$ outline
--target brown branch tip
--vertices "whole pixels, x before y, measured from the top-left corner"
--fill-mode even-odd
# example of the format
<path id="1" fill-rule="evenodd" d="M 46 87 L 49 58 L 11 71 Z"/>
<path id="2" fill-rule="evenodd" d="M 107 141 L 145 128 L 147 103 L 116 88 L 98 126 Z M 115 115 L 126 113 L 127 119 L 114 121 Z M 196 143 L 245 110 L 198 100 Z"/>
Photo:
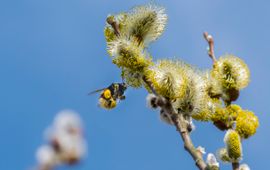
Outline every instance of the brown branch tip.
<path id="1" fill-rule="evenodd" d="M 216 60 L 216 58 L 214 52 L 214 41 L 213 37 L 209 34 L 207 33 L 209 32 L 204 32 L 203 35 L 205 39 L 208 43 L 209 47 L 208 52 L 209 57 L 213 60 L 214 63 Z"/>
<path id="2" fill-rule="evenodd" d="M 107 21 L 108 24 L 111 25 L 114 30 L 114 32 L 116 36 L 120 36 L 120 32 L 119 25 L 115 20 L 113 16 L 109 16 L 106 21 Z"/>

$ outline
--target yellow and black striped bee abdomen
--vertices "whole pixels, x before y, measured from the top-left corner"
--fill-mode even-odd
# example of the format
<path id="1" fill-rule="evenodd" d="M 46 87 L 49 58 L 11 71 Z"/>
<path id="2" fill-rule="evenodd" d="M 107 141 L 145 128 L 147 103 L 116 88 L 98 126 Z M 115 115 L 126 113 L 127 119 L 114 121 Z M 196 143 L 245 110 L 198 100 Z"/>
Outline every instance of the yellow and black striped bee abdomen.
<path id="1" fill-rule="evenodd" d="M 100 99 L 99 97 L 99 106 L 106 109 L 111 109 L 115 108 L 117 104 L 116 100 L 112 99 L 114 98 L 105 99 L 101 97 Z"/>

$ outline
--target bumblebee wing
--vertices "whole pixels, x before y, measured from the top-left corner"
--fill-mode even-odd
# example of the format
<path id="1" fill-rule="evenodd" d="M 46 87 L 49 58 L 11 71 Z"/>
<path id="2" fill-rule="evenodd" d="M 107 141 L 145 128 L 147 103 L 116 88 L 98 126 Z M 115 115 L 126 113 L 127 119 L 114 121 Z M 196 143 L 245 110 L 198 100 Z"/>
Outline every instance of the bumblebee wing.
<path id="1" fill-rule="evenodd" d="M 89 93 L 88 94 L 88 95 L 92 95 L 102 91 L 107 88 L 103 88 L 101 89 L 100 89 L 93 91 Z"/>

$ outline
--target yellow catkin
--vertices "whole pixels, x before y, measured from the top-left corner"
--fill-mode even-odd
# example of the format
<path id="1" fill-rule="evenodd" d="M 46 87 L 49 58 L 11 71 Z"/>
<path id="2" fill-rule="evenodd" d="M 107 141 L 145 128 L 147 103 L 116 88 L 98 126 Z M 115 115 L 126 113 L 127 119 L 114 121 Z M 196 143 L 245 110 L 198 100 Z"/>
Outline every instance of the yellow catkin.
<path id="1" fill-rule="evenodd" d="M 241 139 L 238 133 L 234 130 L 228 130 L 224 138 L 224 141 L 226 145 L 226 148 L 228 155 L 232 161 L 233 162 L 238 161 L 240 160 L 242 156 L 242 152 Z"/>
<path id="2" fill-rule="evenodd" d="M 104 32 L 105 38 L 107 42 L 109 42 L 113 41 L 116 37 L 114 32 L 112 28 L 110 27 L 105 27 Z"/>
<path id="3" fill-rule="evenodd" d="M 214 63 L 213 68 L 211 71 L 211 77 L 212 81 L 211 88 L 213 95 L 221 97 L 225 102 L 225 103 L 229 104 L 233 101 L 237 100 L 239 96 L 239 91 L 248 85 L 248 84 L 250 80 L 250 73 L 248 68 L 244 61 L 239 58 L 232 55 L 226 55 L 221 57 Z"/>
<path id="4" fill-rule="evenodd" d="M 160 7 L 153 4 L 147 4 L 149 5 L 138 6 L 134 7 L 128 14 L 127 24 L 126 25 L 128 31 L 127 36 L 132 37 L 136 40 L 138 44 L 144 44 L 144 46 L 146 46 L 151 42 L 155 40 L 159 37 L 160 37 L 164 30 L 167 22 L 167 16 L 163 7 Z"/>
<path id="5" fill-rule="evenodd" d="M 259 121 L 257 116 L 252 112 L 247 110 L 242 110 L 244 111 L 239 112 L 238 116 L 236 120 L 236 130 L 242 138 L 247 138 L 255 134 L 257 129 L 259 125 Z"/>
<path id="6" fill-rule="evenodd" d="M 143 82 L 143 72 L 139 71 L 141 72 L 135 71 L 137 72 L 130 71 L 132 70 L 127 69 L 123 68 L 125 69 L 122 69 L 122 73 L 121 75 L 123 79 L 127 85 L 135 88 L 140 88 L 142 86 Z"/>
<path id="7" fill-rule="evenodd" d="M 224 108 L 221 107 L 216 109 L 214 114 L 212 115 L 211 119 L 212 121 L 219 129 L 224 130 L 228 129 L 233 127 L 234 122 L 239 112 L 241 111 L 241 107 L 233 104 L 234 105 L 229 105 L 228 107 Z"/>
<path id="8" fill-rule="evenodd" d="M 230 88 L 241 89 L 247 86 L 249 82 L 250 77 L 250 73 L 248 67 L 245 63 L 244 61 L 239 58 L 232 55 L 227 55 L 220 57 L 214 64 L 213 70 L 212 71 L 212 75 L 215 79 L 219 80 L 223 88 L 230 89 Z"/>
<path id="9" fill-rule="evenodd" d="M 152 58 L 148 53 L 144 52 L 142 47 L 135 44 L 134 45 L 134 41 L 130 40 L 122 39 L 117 40 L 119 41 L 114 41 L 108 44 L 108 50 L 111 55 L 112 53 L 113 59 L 113 63 L 117 65 L 120 68 L 124 68 L 128 69 L 133 72 L 139 71 L 139 72 L 144 70 L 147 67 L 152 64 Z"/>
<path id="10" fill-rule="evenodd" d="M 145 75 L 147 79 L 152 85 L 156 92 L 164 97 L 171 99 L 175 99 L 183 97 L 186 91 L 187 85 L 187 76 L 179 63 L 174 62 L 176 61 L 166 60 L 161 60 L 157 62 L 157 63 L 146 70 Z"/>
<path id="11" fill-rule="evenodd" d="M 211 120 L 213 115 L 217 112 L 218 109 L 222 107 L 221 102 L 219 99 L 213 99 L 208 96 L 205 96 L 205 105 L 203 106 L 206 106 L 202 108 L 197 114 L 193 114 L 192 117 L 194 119 L 200 121 L 209 121 Z"/>

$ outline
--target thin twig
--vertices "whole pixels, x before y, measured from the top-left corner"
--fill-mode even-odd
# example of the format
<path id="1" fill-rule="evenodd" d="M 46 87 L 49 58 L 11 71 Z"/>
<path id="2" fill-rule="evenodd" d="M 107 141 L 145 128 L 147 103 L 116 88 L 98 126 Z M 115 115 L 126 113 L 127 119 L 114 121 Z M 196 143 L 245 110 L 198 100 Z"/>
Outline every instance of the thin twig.
<path id="1" fill-rule="evenodd" d="M 158 95 L 153 87 L 152 88 L 151 81 L 150 83 L 144 75 L 142 78 L 145 83 L 149 88 L 152 92 L 153 94 L 157 96 Z"/>
<path id="2" fill-rule="evenodd" d="M 203 159 L 202 155 L 194 146 L 190 137 L 188 129 L 187 123 L 185 120 L 185 119 L 182 114 L 180 114 L 176 113 L 170 101 L 160 96 L 159 97 L 153 89 L 153 93 L 157 95 L 158 98 L 158 103 L 157 101 L 158 106 L 171 116 L 173 122 L 182 139 L 184 143 L 184 147 L 186 151 L 190 154 L 195 162 L 196 166 L 201 170 L 205 170 L 207 166 L 207 165 Z M 150 82 L 143 79 L 144 81 L 149 87 L 152 91 L 153 88 Z"/>
<path id="3" fill-rule="evenodd" d="M 213 60 L 214 63 L 216 60 L 216 58 L 214 52 L 214 42 L 213 37 L 209 34 L 207 33 L 209 32 L 204 32 L 203 34 L 205 39 L 208 43 L 209 47 L 208 53 L 209 57 Z"/>

